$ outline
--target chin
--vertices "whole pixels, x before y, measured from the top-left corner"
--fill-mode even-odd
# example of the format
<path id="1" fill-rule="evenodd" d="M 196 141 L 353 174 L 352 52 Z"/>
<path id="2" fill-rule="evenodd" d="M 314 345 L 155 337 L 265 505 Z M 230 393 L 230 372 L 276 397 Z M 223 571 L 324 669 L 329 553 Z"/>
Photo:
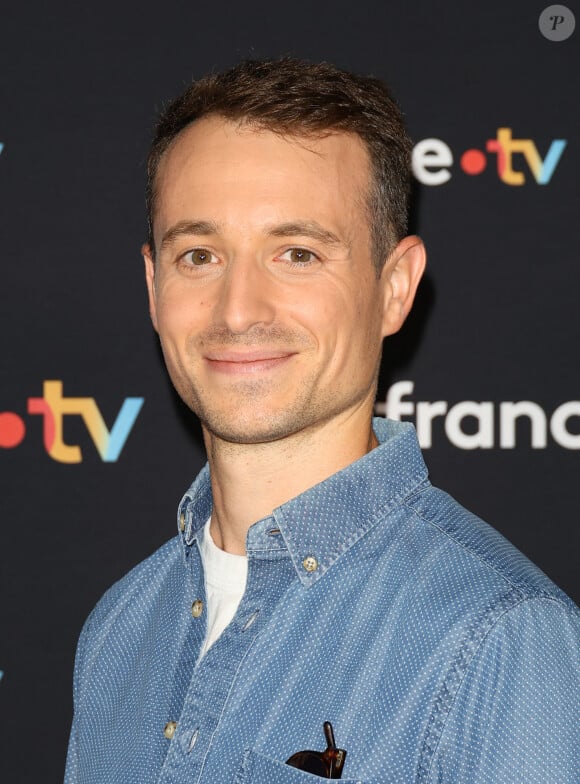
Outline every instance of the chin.
<path id="1" fill-rule="evenodd" d="M 269 443 L 286 438 L 303 429 L 303 423 L 288 421 L 287 417 L 263 417 L 256 418 L 235 416 L 231 417 L 219 416 L 205 416 L 198 414 L 204 428 L 209 434 L 225 442 L 236 444 L 254 444 Z"/>
<path id="2" fill-rule="evenodd" d="M 274 442 L 295 435 L 311 427 L 321 420 L 320 413 L 315 406 L 305 406 L 304 401 L 283 407 L 277 406 L 269 408 L 257 399 L 255 406 L 248 405 L 247 401 L 239 400 L 237 404 L 218 409 L 212 406 L 200 405 L 200 401 L 192 401 L 191 408 L 197 415 L 207 433 L 225 442 L 236 444 L 257 444 Z"/>

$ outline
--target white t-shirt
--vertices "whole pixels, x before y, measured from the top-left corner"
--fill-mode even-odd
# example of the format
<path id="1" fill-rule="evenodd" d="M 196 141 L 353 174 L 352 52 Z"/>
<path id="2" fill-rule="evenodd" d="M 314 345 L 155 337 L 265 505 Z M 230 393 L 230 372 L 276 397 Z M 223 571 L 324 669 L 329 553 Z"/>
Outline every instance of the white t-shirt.
<path id="1" fill-rule="evenodd" d="M 200 552 L 205 574 L 207 622 L 207 633 L 200 655 L 200 659 L 220 636 L 234 616 L 245 590 L 247 575 L 247 557 L 243 555 L 236 555 L 225 552 L 215 545 L 210 533 L 210 519 L 204 526 L 203 534 L 200 544 Z"/>

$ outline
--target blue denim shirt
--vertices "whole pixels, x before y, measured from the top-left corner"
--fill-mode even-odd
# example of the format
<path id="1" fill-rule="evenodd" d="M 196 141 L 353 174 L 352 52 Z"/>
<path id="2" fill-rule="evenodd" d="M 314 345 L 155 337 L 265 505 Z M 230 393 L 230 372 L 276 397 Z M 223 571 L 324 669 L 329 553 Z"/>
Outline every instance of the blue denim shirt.
<path id="1" fill-rule="evenodd" d="M 562 784 L 578 782 L 580 740 L 578 736 L 579 616 L 574 604 L 505 539 L 430 483 L 411 425 L 375 419 L 380 446 L 355 463 L 277 509 L 251 527 L 247 535 L 248 585 L 233 621 L 200 662 L 197 657 L 205 635 L 204 578 L 197 543 L 212 506 L 208 469 L 204 469 L 184 497 L 178 510 L 178 535 L 112 587 L 94 609 L 81 634 L 75 668 L 75 711 L 66 774 L 66 784 L 228 784 L 306 784 L 321 779 L 283 764 L 297 750 L 325 748 L 323 721 L 332 722 L 338 746 L 347 750 L 343 782 L 404 784 L 408 782 Z M 170 721 L 178 722 L 172 738 L 163 730 Z"/>

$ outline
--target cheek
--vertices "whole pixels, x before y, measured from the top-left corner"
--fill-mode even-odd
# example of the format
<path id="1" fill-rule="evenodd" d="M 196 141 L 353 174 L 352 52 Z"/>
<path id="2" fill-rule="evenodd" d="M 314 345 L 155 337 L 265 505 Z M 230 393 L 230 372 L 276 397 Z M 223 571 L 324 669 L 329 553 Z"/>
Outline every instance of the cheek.
<path id="1" fill-rule="evenodd" d="M 373 355 L 372 346 L 382 344 L 381 330 L 382 318 L 379 295 L 376 289 L 376 281 L 349 278 L 349 280 L 333 281 L 327 279 L 321 287 L 312 288 L 298 300 L 294 300 L 289 310 L 293 319 L 309 332 L 321 350 L 333 356 L 333 363 L 345 367 L 350 361 L 361 362 L 362 354 Z"/>
<path id="2" fill-rule="evenodd" d="M 350 320 L 348 313 L 349 304 L 321 298 L 306 302 L 303 300 L 289 311 L 290 321 L 309 334 L 313 342 L 318 346 L 318 350 L 322 350 L 327 353 L 331 353 L 335 351 L 340 340 L 339 336 L 344 322 Z"/>
<path id="3" fill-rule="evenodd" d="M 178 341 L 180 337 L 184 339 L 191 333 L 196 331 L 208 309 L 204 297 L 198 292 L 194 292 L 183 287 L 167 285 L 160 286 L 157 295 L 157 318 L 159 331 L 161 336 Z"/>

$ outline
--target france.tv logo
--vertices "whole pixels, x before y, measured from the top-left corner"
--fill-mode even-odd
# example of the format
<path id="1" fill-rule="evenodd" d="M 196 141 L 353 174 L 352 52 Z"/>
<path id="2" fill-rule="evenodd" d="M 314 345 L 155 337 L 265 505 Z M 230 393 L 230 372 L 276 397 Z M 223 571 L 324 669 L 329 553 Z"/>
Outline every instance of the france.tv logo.
<path id="1" fill-rule="evenodd" d="M 45 450 L 53 460 L 64 463 L 78 463 L 82 461 L 81 446 L 65 444 L 63 434 L 63 420 L 65 416 L 76 415 L 81 417 L 103 462 L 115 462 L 119 457 L 144 402 L 144 397 L 129 397 L 125 399 L 110 430 L 107 427 L 95 400 L 89 397 L 63 397 L 63 382 L 59 380 L 46 380 L 43 385 L 43 397 L 30 397 L 27 402 L 27 413 L 33 415 L 43 416 L 43 441 Z M 0 448 L 16 448 L 24 439 L 26 432 L 25 422 L 17 413 L 5 411 L 0 413 Z"/>
<path id="2" fill-rule="evenodd" d="M 515 138 L 510 127 L 497 128 L 496 137 L 485 140 L 485 150 L 474 148 L 467 149 L 459 157 L 459 167 L 466 175 L 475 176 L 482 174 L 490 163 L 494 163 L 498 178 L 505 184 L 511 186 L 524 186 L 528 180 L 527 173 L 539 185 L 547 185 L 551 180 L 567 145 L 567 139 L 553 139 L 542 158 L 534 140 L 529 138 Z M 454 163 L 455 157 L 449 145 L 439 138 L 428 138 L 420 141 L 413 147 L 412 162 L 413 174 L 418 181 L 425 185 L 434 186 L 441 185 L 449 181 L 452 175 L 450 169 Z"/>

